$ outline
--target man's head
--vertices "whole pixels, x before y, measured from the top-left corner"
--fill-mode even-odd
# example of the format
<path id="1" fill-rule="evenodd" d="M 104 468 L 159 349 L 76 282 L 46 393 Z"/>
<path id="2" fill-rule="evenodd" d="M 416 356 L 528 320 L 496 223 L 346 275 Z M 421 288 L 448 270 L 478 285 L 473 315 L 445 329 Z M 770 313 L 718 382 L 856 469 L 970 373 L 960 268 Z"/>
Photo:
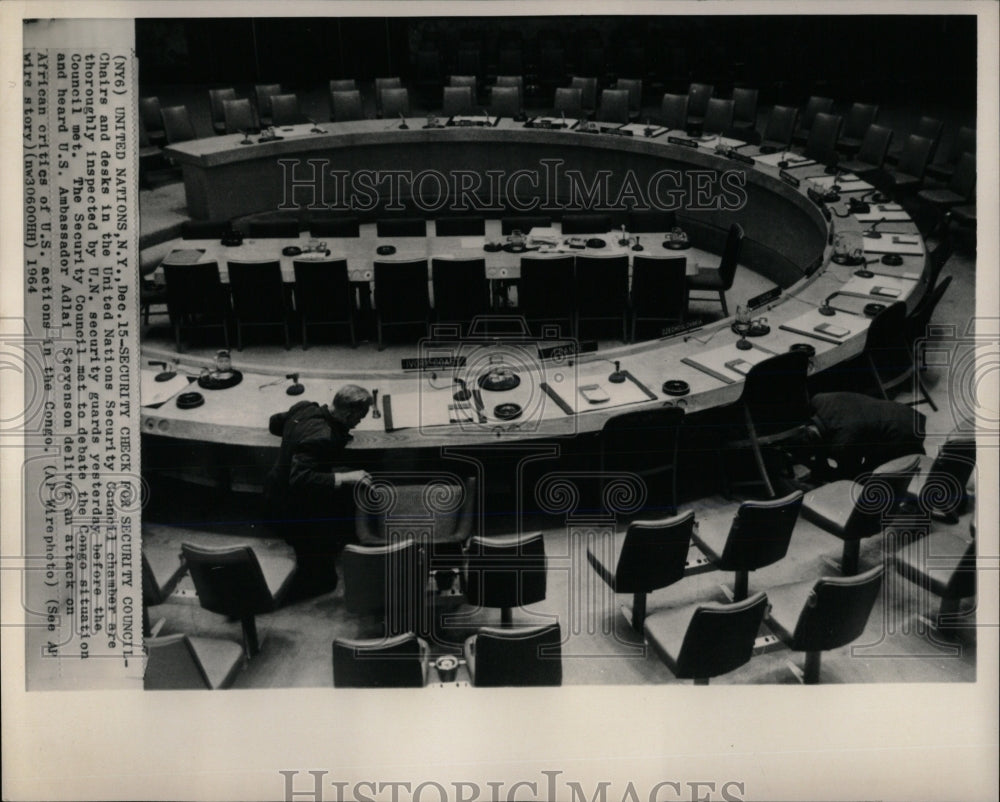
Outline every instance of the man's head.
<path id="1" fill-rule="evenodd" d="M 334 397 L 332 415 L 349 429 L 356 427 L 361 420 L 367 415 L 373 401 L 371 394 L 365 389 L 357 385 L 349 384 L 341 388 Z"/>

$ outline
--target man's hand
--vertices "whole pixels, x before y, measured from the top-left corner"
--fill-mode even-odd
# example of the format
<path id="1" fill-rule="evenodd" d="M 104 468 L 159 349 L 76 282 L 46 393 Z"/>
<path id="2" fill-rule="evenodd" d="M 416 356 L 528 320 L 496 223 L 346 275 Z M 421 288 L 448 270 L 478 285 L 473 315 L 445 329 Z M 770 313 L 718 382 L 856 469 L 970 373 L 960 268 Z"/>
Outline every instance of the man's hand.
<path id="1" fill-rule="evenodd" d="M 355 470 L 357 471 L 337 472 L 337 478 L 342 486 L 352 486 L 371 481 L 371 478 L 367 471 L 361 470 Z"/>

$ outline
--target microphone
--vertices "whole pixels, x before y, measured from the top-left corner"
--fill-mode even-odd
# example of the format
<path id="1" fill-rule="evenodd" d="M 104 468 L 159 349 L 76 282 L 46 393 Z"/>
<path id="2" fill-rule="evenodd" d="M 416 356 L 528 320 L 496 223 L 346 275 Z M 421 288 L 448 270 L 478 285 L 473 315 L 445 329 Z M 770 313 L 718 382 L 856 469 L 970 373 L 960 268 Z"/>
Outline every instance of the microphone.
<path id="1" fill-rule="evenodd" d="M 489 124 L 490 116 L 488 112 L 485 108 L 482 108 L 481 110 L 486 120 L 486 123 Z"/>
<path id="2" fill-rule="evenodd" d="M 382 416 L 379 410 L 378 403 L 378 388 L 372 390 L 372 419 L 378 419 L 382 417 Z"/>
<path id="3" fill-rule="evenodd" d="M 625 373 L 620 370 L 620 361 L 614 360 L 614 366 L 615 370 L 608 376 L 608 380 L 612 383 L 623 383 L 626 379 Z"/>
<path id="4" fill-rule="evenodd" d="M 286 389 L 286 394 L 292 396 L 301 395 L 304 391 L 304 386 L 298 382 L 299 375 L 298 373 L 286 374 L 286 378 L 291 380 L 292 384 Z"/>
<path id="5" fill-rule="evenodd" d="M 318 123 L 314 119 L 307 117 L 306 121 L 312 125 L 311 133 L 326 133 L 325 130 L 318 127 Z"/>
<path id="6" fill-rule="evenodd" d="M 818 308 L 819 314 L 826 316 L 834 316 L 836 312 L 829 302 L 833 295 L 832 293 L 831 295 L 826 297 L 823 302 Z"/>
<path id="7" fill-rule="evenodd" d="M 400 125 L 398 126 L 399 130 L 407 130 L 409 127 L 404 116 L 403 112 L 399 112 L 399 117 L 401 121 Z"/>
<path id="8" fill-rule="evenodd" d="M 564 110 L 560 110 L 561 120 L 562 126 L 566 128 L 566 121 L 565 112 Z"/>
<path id="9" fill-rule="evenodd" d="M 886 222 L 886 218 L 880 218 L 879 220 L 872 222 L 867 230 L 862 235 L 874 239 L 878 239 L 882 236 L 881 232 L 876 231 L 875 228 L 881 223 Z"/>
<path id="10" fill-rule="evenodd" d="M 460 389 L 453 394 L 453 400 L 460 402 L 466 401 L 471 397 L 471 393 L 468 389 L 465 380 L 456 377 L 453 381 L 460 386 Z"/>
<path id="11" fill-rule="evenodd" d="M 244 129 L 238 129 L 241 134 L 243 135 L 244 139 L 239 143 L 242 145 L 253 144 L 252 140 L 250 139 L 248 131 Z"/>

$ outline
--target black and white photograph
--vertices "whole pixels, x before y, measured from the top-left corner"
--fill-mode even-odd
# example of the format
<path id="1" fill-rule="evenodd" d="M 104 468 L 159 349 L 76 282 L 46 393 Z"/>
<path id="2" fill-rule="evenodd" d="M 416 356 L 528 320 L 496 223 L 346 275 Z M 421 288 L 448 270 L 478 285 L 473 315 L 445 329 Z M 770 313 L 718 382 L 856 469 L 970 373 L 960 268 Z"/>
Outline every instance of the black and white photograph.
<path id="1" fill-rule="evenodd" d="M 997 302 L 997 6 L 977 2 L 845 5 L 770 3 L 529 4 L 483 3 L 145 3 L 31 7 L 4 16 L 4 96 L 3 137 L 24 149 L 3 161 L 4 223 L 2 324 L 3 411 L 4 567 L 18 582 L 4 591 L 4 686 L 18 685 L 18 712 L 52 708 L 53 720 L 5 755 L 5 798 L 586 800 L 994 798 L 997 786 L 997 472 L 1000 321 Z M 70 727 L 83 736 L 104 707 L 126 763 L 90 756 L 47 730 L 85 698 L 93 701 Z M 25 757 L 52 736 L 72 752 L 73 774 L 59 785 Z"/>

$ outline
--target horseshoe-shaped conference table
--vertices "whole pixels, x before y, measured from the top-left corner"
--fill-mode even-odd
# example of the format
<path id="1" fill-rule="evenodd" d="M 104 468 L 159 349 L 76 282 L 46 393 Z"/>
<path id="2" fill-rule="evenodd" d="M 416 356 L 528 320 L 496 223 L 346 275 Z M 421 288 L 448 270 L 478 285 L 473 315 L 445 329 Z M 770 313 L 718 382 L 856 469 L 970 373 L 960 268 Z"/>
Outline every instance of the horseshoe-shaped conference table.
<path id="1" fill-rule="evenodd" d="M 157 382 L 150 361 L 179 357 L 170 344 L 143 342 L 142 409 L 145 460 L 169 464 L 183 446 L 190 465 L 247 466 L 246 476 L 225 479 L 234 487 L 256 487 L 279 442 L 267 430 L 269 416 L 303 398 L 328 404 L 337 388 L 350 381 L 378 391 L 379 418 L 367 417 L 354 433 L 349 449 L 388 453 L 398 449 L 486 446 L 536 439 L 559 439 L 599 430 L 610 417 L 632 410 L 679 403 L 691 414 L 736 401 L 744 375 L 726 365 L 739 358 L 753 364 L 804 342 L 814 347 L 811 371 L 823 371 L 862 352 L 870 319 L 866 306 L 904 301 L 910 310 L 925 292 L 926 250 L 916 225 L 898 205 L 872 203 L 868 213 L 849 214 L 849 199 L 869 199 L 874 188 L 854 175 L 828 175 L 823 166 L 795 154 L 760 154 L 756 147 L 725 139 L 692 140 L 683 132 L 633 124 L 615 132 L 533 127 L 505 118 L 487 126 L 472 124 L 429 129 L 416 118 L 402 131 L 394 121 L 375 120 L 278 128 L 279 140 L 261 143 L 258 136 L 228 135 L 176 144 L 165 151 L 183 170 L 189 212 L 194 219 L 227 219 L 288 207 L 289 177 L 297 182 L 293 199 L 299 206 L 333 206 L 364 170 L 397 182 L 400 203 L 414 200 L 409 177 L 393 178 L 404 167 L 410 177 L 432 172 L 474 188 L 488 220 L 486 237 L 428 237 L 417 246 L 406 237 L 392 258 L 445 255 L 486 257 L 488 278 L 516 278 L 519 255 L 484 252 L 484 245 L 500 237 L 499 217 L 511 213 L 511 194 L 525 213 L 559 217 L 580 201 L 580 190 L 603 181 L 604 202 L 619 212 L 653 201 L 660 206 L 676 205 L 677 219 L 695 247 L 685 251 L 664 250 L 661 235 L 640 234 L 646 255 L 687 256 L 689 265 L 716 266 L 730 225 L 738 221 L 746 234 L 740 264 L 774 283 L 776 295 L 753 312 L 768 319 L 770 334 L 750 339 L 753 348 L 739 351 L 729 318 L 656 339 L 574 355 L 521 335 L 414 343 L 411 357 L 427 359 L 428 369 L 371 370 L 364 362 L 365 344 L 339 364 L 320 369 L 297 366 L 294 346 L 279 367 L 255 364 L 253 351 L 232 352 L 243 382 L 225 390 L 201 390 L 205 403 L 190 409 L 179 408 L 174 399 L 210 360 L 182 354 L 174 382 Z M 368 284 L 377 244 L 373 224 L 364 225 L 361 239 L 339 241 L 324 236 L 332 257 L 346 256 L 352 281 Z M 291 280 L 291 259 L 280 255 L 284 240 L 245 241 L 238 256 L 218 242 L 169 242 L 179 249 L 204 249 L 202 260 L 237 258 L 280 258 L 286 280 Z M 498 363 L 515 369 L 521 383 L 511 390 L 480 389 L 468 404 L 455 403 L 456 376 L 471 388 Z M 861 237 L 871 278 L 856 277 L 857 267 L 834 261 L 834 236 L 847 231 Z M 427 178 L 418 188 L 420 205 L 439 203 L 439 181 Z M 603 238 L 608 247 L 568 252 L 599 255 L 621 252 L 616 229 Z M 826 204 L 812 200 L 807 190 L 828 191 L 836 180 L 840 199 Z M 297 372 L 305 391 L 295 399 L 286 394 L 288 373 Z M 667 380 L 685 381 L 691 390 L 681 398 L 662 390 Z M 454 215 L 452 194 L 441 211 L 427 210 L 426 218 Z M 522 408 L 515 420 L 494 413 L 510 402 Z M 620 384 L 608 381 L 616 361 L 627 379 Z M 818 307 L 829 298 L 835 315 L 821 315 Z M 901 256 L 901 264 L 884 264 L 887 252 Z M 729 308 L 749 301 L 729 295 Z M 876 220 L 880 236 L 864 236 Z M 449 368 L 448 358 L 457 356 L 464 365 Z M 557 235 L 557 250 L 569 250 Z"/>

